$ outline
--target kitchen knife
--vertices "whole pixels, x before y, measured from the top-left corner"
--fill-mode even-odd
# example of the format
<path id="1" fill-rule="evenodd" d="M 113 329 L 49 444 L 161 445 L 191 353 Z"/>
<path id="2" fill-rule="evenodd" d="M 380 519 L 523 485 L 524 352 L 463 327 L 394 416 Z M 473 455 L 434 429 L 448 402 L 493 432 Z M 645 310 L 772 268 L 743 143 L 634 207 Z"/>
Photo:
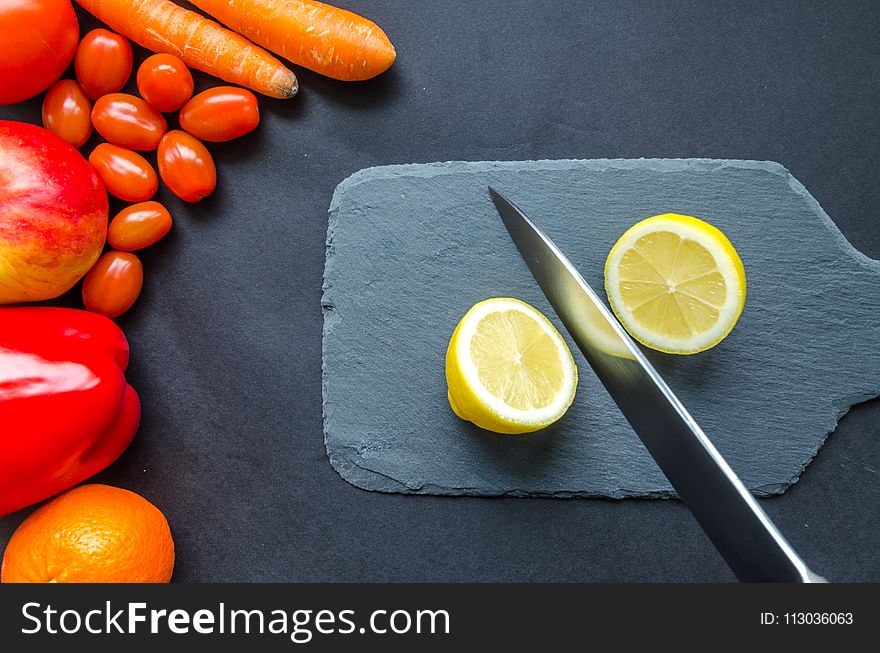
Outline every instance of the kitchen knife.
<path id="1" fill-rule="evenodd" d="M 489 193 L 509 233 L 534 277 L 573 339 L 636 433 L 717 549 L 741 581 L 807 582 L 826 582 L 807 567 L 632 339 L 556 245 L 523 212 L 490 186 Z"/>

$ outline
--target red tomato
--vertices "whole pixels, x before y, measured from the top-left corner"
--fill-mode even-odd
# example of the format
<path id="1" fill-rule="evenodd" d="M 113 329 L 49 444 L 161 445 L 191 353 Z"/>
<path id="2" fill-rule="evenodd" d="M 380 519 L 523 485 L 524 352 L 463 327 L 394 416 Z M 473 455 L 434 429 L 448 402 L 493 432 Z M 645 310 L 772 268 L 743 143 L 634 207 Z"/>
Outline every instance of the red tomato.
<path id="1" fill-rule="evenodd" d="M 148 57 L 139 67 L 137 75 L 137 86 L 142 97 L 155 109 L 162 112 L 173 112 L 181 108 L 192 96 L 194 85 L 192 75 L 184 63 L 175 55 L 160 53 Z"/>
<path id="2" fill-rule="evenodd" d="M 75 63 L 75 70 L 77 78 L 87 94 L 93 101 L 106 94 L 117 92 L 125 85 L 131 73 L 132 65 L 132 49 L 127 39 L 108 30 L 99 28 L 91 31 L 82 39 L 76 52 Z"/>
<path id="3" fill-rule="evenodd" d="M 73 58 L 79 36 L 79 24 L 69 0 L 2 0 L 0 4 L 0 104 L 12 104 L 30 98 L 43 91 L 63 73 Z"/>
<path id="4" fill-rule="evenodd" d="M 141 202 L 150 199 L 155 193 L 158 187 L 158 179 L 156 173 L 148 161 L 135 152 L 109 143 L 102 143 L 94 149 L 88 159 L 90 164 L 94 167 L 109 193 L 123 200 L 131 202 Z"/>
<path id="5" fill-rule="evenodd" d="M 200 139 L 211 142 L 220 142 L 232 140 L 252 131 L 258 126 L 260 119 L 257 100 L 253 93 L 245 89 L 228 86 L 220 86 L 203 91 L 194 97 L 182 108 L 179 116 L 181 128 Z"/>
<path id="6" fill-rule="evenodd" d="M 108 230 L 108 243 L 115 249 L 123 251 L 135 251 L 149 246 L 157 242 L 167 234 L 172 226 L 172 218 L 167 209 L 160 203 L 153 201 L 149 201 L 129 206 L 118 213 L 111 221 Z"/>
<path id="7" fill-rule="evenodd" d="M 135 150 L 155 150 L 160 140 L 167 130 L 167 124 L 163 116 L 141 99 L 132 95 L 121 93 L 112 93 L 101 97 L 96 101 L 91 114 L 92 121 L 96 130 L 106 139 L 115 144 Z"/>
<path id="8" fill-rule="evenodd" d="M 42 122 L 45 128 L 51 131 L 75 147 L 81 147 L 88 139 L 92 132 L 91 114 L 91 103 L 78 83 L 73 80 L 59 80 L 49 88 L 43 101 L 42 114 Z"/>
<path id="9" fill-rule="evenodd" d="M 160 142 L 157 155 L 159 173 L 163 181 L 175 195 L 187 202 L 196 202 L 211 194 L 216 187 L 216 170 L 214 162 L 209 152 L 201 142 L 189 134 L 178 130 L 167 132 Z"/>
<path id="10" fill-rule="evenodd" d="M 83 302 L 86 309 L 112 318 L 119 316 L 131 308 L 140 294 L 143 282 L 143 269 L 140 259 L 134 254 L 126 252 L 110 251 L 100 258 L 84 278 L 82 289 Z"/>

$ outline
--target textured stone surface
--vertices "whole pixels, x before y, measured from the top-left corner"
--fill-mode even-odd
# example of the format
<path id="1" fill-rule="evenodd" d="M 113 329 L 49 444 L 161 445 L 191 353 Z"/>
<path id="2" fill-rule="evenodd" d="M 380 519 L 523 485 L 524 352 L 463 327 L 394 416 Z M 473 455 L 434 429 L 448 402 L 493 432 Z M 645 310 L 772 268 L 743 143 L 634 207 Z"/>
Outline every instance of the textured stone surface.
<path id="1" fill-rule="evenodd" d="M 674 357 L 648 352 L 651 359 L 748 487 L 761 496 L 780 493 L 796 480 L 850 405 L 880 395 L 880 265 L 852 248 L 806 189 L 779 164 L 746 160 L 616 160 L 444 163 L 363 169 L 340 184 L 331 203 L 324 285 L 323 398 L 325 441 L 331 464 L 349 483 L 370 490 L 431 494 L 645 497 L 672 497 L 673 491 L 569 338 L 581 376 L 576 401 L 563 421 L 540 433 L 515 437 L 486 433 L 454 417 L 446 401 L 443 366 L 446 344 L 457 321 L 473 303 L 491 296 L 516 296 L 540 308 L 565 333 L 510 240 L 486 192 L 487 183 L 499 188 L 551 236 L 604 298 L 602 269 L 607 252 L 620 234 L 638 220 L 662 212 L 676 212 L 702 217 L 722 229 L 736 246 L 748 272 L 748 295 L 744 313 L 731 335 L 715 349 L 693 357 Z"/>

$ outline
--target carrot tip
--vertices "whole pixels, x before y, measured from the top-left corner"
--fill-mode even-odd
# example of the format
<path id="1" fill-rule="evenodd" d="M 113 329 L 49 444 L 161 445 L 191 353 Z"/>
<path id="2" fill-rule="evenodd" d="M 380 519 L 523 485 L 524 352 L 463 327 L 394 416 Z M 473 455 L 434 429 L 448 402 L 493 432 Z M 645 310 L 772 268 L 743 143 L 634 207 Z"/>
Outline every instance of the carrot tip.
<path id="1" fill-rule="evenodd" d="M 298 93 L 298 81 L 294 73 L 288 69 L 284 69 L 276 72 L 272 79 L 272 85 L 277 89 L 278 93 L 277 97 L 282 98 L 292 98 Z"/>

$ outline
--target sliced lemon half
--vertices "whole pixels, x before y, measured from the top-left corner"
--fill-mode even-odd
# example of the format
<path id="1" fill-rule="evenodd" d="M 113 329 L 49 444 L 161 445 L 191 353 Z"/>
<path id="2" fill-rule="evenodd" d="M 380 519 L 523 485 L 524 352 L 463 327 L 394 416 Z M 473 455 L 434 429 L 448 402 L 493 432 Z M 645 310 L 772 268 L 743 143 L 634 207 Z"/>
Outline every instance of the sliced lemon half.
<path id="1" fill-rule="evenodd" d="M 742 312 L 746 296 L 746 278 L 743 264 L 732 244 L 720 230 L 708 223 L 694 217 L 675 214 L 662 214 L 641 221 L 624 233 L 609 253 L 605 268 L 605 287 L 611 307 L 625 328 L 636 340 L 653 349 L 672 354 L 691 354 L 704 351 L 718 344 L 730 333 Z"/>
<path id="2" fill-rule="evenodd" d="M 451 338 L 446 355 L 446 375 L 449 402 L 456 415 L 485 429 L 499 433 L 512 434 L 531 432 L 547 427 L 563 416 L 574 399 L 577 383 L 577 369 L 566 342 L 548 319 L 539 311 L 525 302 L 510 298 L 493 298 L 475 304 L 460 320 Z"/>

